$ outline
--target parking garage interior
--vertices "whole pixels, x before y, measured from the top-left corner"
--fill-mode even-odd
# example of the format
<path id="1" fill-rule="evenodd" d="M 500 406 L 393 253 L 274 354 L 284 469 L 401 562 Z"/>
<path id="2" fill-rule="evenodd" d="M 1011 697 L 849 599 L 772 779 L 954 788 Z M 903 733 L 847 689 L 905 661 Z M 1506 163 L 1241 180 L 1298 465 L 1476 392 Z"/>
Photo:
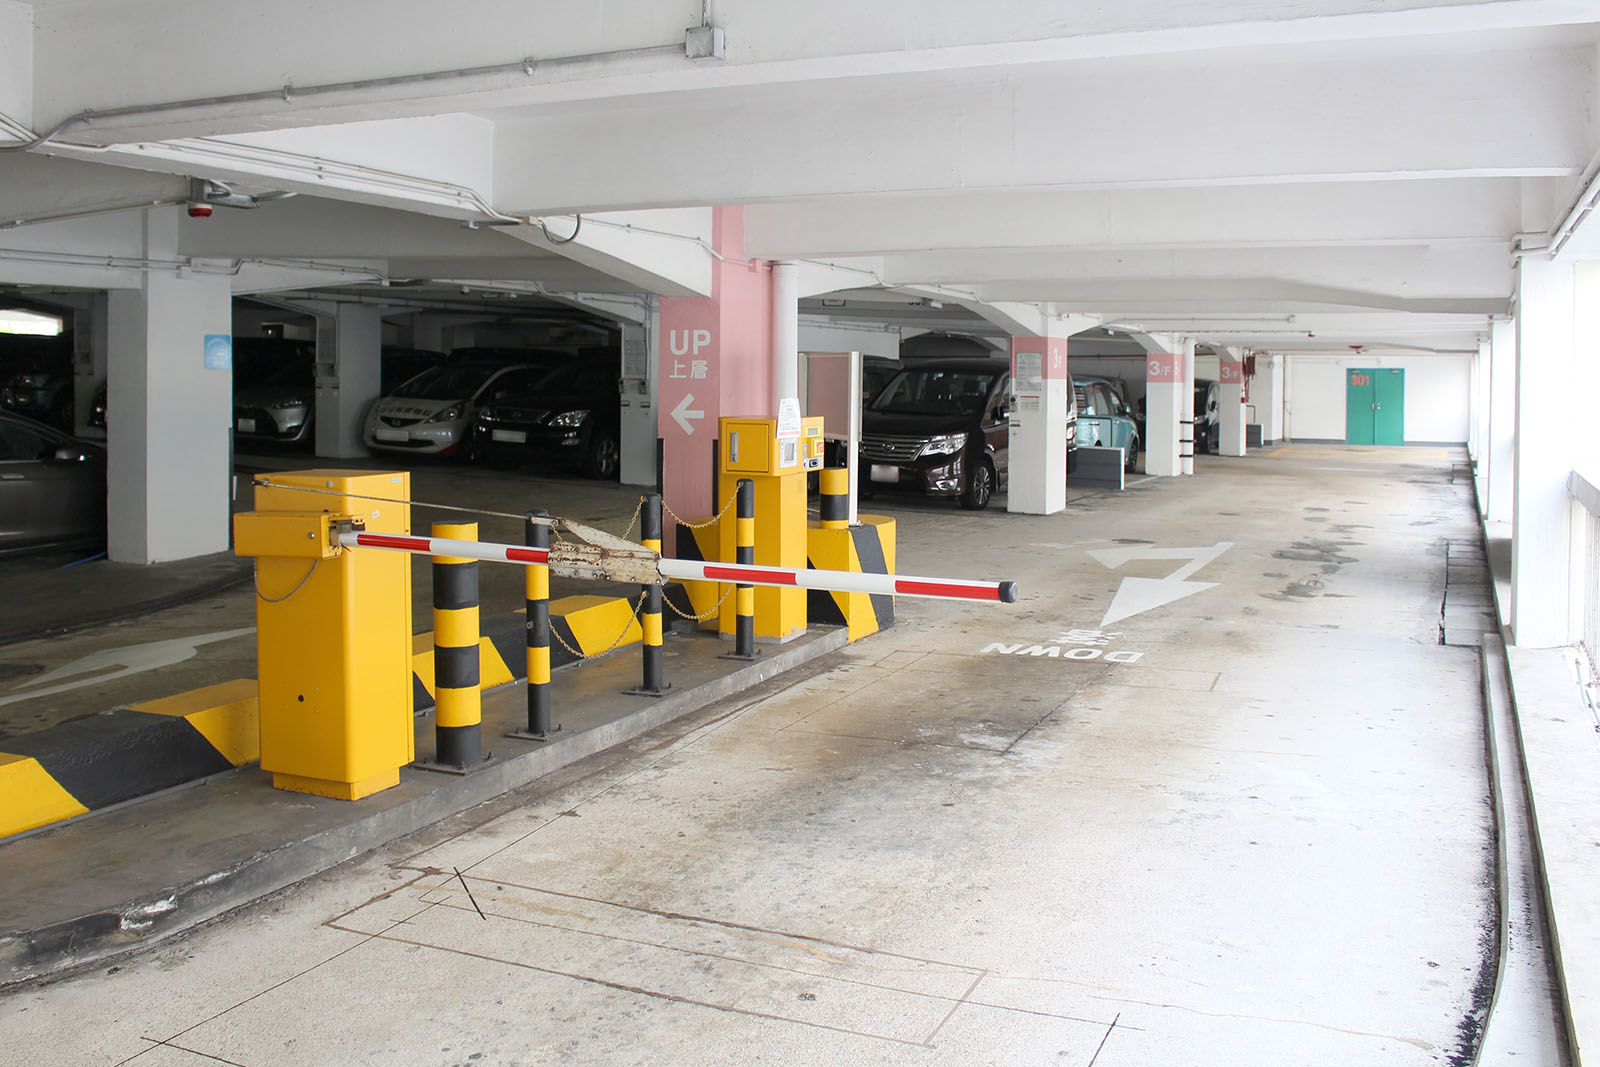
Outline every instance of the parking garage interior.
<path id="1" fill-rule="evenodd" d="M 36 1063 L 233 1063 L 1580 1064 L 1600 1037 L 1591 790 L 1600 640 L 1600 451 L 1583 428 L 1599 394 L 1600 11 L 1541 0 L 1303 0 L 1265 12 L 1253 4 L 766 5 L 746 0 L 442 6 L 416 1 L 228 12 L 182 0 L 0 2 L 0 872 L 0 1041 Z"/>

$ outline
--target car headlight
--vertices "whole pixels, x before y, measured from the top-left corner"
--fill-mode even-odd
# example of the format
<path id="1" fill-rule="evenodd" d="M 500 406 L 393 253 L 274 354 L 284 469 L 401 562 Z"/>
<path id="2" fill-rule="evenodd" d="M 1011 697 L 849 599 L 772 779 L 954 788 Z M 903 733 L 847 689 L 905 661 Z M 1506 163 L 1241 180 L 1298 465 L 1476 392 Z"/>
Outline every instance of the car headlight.
<path id="1" fill-rule="evenodd" d="M 920 454 L 926 456 L 930 456 L 959 453 L 964 447 L 966 443 L 966 435 L 962 433 L 937 436 L 929 440 L 924 446 Z"/>
<path id="2" fill-rule="evenodd" d="M 284 410 L 289 408 L 307 406 L 308 400 L 303 397 L 293 397 L 295 398 L 282 399 L 269 403 L 268 407 L 273 410 Z"/>
<path id="3" fill-rule="evenodd" d="M 425 421 L 432 423 L 453 421 L 461 418 L 463 413 L 463 409 L 461 405 L 453 405 L 427 418 Z"/>
<path id="4" fill-rule="evenodd" d="M 588 409 L 566 411 L 550 418 L 549 424 L 556 427 L 571 428 L 580 426 L 590 413 Z"/>

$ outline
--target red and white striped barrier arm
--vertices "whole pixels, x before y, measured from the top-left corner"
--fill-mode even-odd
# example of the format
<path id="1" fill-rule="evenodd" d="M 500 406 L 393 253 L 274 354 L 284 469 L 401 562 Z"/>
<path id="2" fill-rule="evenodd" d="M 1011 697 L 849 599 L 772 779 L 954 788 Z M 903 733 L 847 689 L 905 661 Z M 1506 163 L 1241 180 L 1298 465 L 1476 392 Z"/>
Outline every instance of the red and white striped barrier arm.
<path id="1" fill-rule="evenodd" d="M 1017 583 L 791 568 L 660 558 L 657 564 L 662 579 L 701 581 L 812 589 L 839 592 L 1015 603 L 1017 599 Z M 340 533 L 340 543 L 346 547 L 358 546 L 403 551 L 411 553 L 524 564 L 549 564 L 549 550 L 486 542 L 364 532 L 351 530 Z"/>
<path id="2" fill-rule="evenodd" d="M 838 592 L 959 599 L 1011 603 L 1016 601 L 1017 591 L 1015 582 L 992 582 L 810 569 L 799 569 L 663 558 L 659 564 L 664 578 L 826 590 Z"/>
<path id="3" fill-rule="evenodd" d="M 548 562 L 549 550 L 486 542 L 415 536 L 374 533 L 352 530 L 341 532 L 340 543 L 345 547 L 361 546 L 402 551 L 418 554 L 525 564 L 544 564 Z"/>

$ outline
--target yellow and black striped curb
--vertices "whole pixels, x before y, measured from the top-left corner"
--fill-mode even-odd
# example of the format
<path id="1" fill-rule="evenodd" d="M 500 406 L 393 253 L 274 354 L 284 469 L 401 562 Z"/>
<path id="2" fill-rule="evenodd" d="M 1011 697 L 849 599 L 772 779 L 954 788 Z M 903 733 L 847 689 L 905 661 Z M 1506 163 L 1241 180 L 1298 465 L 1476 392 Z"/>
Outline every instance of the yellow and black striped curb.
<path id="1" fill-rule="evenodd" d="M 32 734 L 0 740 L 0 838 L 44 826 L 259 760 L 259 705 L 256 679 L 238 679 L 163 698 L 70 720 Z M 551 632 L 587 657 L 640 641 L 643 635 L 630 600 L 598 596 L 575 596 L 551 601 Z M 486 689 L 522 679 L 526 666 L 526 620 L 522 611 L 489 619 L 480 642 L 480 687 Z M 416 634 L 412 661 L 416 712 L 434 707 L 433 634 Z M 560 641 L 552 641 L 551 666 L 560 666 L 578 660 Z"/>
<path id="2" fill-rule="evenodd" d="M 237 679 L 170 697 L 70 720 L 40 732 L 0 740 L 0 837 L 22 832 L 227 770 L 260 758 L 256 680 Z"/>
<path id="3" fill-rule="evenodd" d="M 580 659 L 569 648 L 576 649 L 585 657 L 597 655 L 611 648 L 640 643 L 643 634 L 631 602 L 622 598 L 585 595 L 560 598 L 550 602 L 550 665 L 552 669 Z M 479 687 L 484 690 L 526 678 L 527 625 L 525 612 L 515 612 L 494 617 L 483 624 L 479 644 Z M 416 634 L 413 649 L 414 707 L 418 712 L 434 706 L 435 684 L 433 634 Z"/>

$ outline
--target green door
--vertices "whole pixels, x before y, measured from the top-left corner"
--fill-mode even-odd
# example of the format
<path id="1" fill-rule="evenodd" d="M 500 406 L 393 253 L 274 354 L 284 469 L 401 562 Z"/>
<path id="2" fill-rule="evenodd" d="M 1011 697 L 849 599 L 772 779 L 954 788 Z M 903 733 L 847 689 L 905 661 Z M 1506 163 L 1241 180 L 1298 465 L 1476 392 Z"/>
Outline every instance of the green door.
<path id="1" fill-rule="evenodd" d="M 1404 443 L 1404 369 L 1378 368 L 1357 368 L 1347 371 L 1347 443 L 1362 445 L 1399 445 Z"/>
<path id="2" fill-rule="evenodd" d="M 1404 441 L 1404 371 L 1400 369 L 1378 369 L 1373 371 L 1375 390 L 1374 428 L 1373 435 L 1375 445 L 1402 445 Z"/>

